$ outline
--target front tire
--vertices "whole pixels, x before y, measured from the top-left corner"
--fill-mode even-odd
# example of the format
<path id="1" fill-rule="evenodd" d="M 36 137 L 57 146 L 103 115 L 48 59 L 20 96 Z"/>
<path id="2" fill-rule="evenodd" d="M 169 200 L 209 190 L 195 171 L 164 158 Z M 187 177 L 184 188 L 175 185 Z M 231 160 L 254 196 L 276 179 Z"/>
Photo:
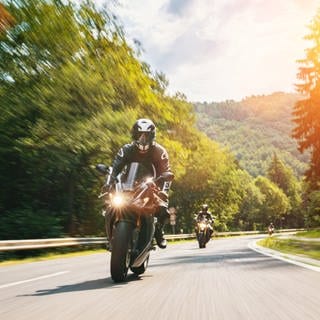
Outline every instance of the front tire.
<path id="1" fill-rule="evenodd" d="M 127 222 L 119 221 L 115 227 L 112 240 L 111 265 L 111 278 L 116 282 L 120 282 L 124 281 L 127 275 L 128 269 L 130 264 L 132 243 L 132 239 L 133 225 Z"/>
<path id="2" fill-rule="evenodd" d="M 205 238 L 203 233 L 202 231 L 199 235 L 198 240 L 199 244 L 199 248 L 204 248 L 205 246 Z"/>

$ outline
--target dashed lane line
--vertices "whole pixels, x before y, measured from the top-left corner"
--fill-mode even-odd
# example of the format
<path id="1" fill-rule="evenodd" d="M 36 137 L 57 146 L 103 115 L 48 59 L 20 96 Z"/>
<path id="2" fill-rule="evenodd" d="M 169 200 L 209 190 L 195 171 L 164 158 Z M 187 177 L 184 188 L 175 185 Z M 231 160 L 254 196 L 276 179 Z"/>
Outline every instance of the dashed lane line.
<path id="1" fill-rule="evenodd" d="M 71 271 L 63 271 L 59 272 L 42 276 L 25 280 L 14 282 L 2 285 L 0 285 L 0 289 L 1 289 L 5 288 L 22 284 L 30 282 L 44 279 L 57 276 L 70 272 Z"/>

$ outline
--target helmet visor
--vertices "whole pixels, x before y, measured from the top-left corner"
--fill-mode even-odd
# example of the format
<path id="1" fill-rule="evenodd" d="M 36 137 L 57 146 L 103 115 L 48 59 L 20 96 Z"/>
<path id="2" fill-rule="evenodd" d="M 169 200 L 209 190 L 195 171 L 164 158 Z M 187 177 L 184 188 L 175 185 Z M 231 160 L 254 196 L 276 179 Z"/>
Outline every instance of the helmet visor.
<path id="1" fill-rule="evenodd" d="M 144 132 L 140 133 L 140 134 L 137 139 L 137 142 L 142 145 L 148 145 L 150 141 L 150 138 L 148 133 L 147 132 Z"/>
<path id="2" fill-rule="evenodd" d="M 146 152 L 149 148 L 151 144 L 152 141 L 151 137 L 150 132 L 141 132 L 137 138 L 136 140 L 136 144 L 138 148 L 141 152 Z"/>

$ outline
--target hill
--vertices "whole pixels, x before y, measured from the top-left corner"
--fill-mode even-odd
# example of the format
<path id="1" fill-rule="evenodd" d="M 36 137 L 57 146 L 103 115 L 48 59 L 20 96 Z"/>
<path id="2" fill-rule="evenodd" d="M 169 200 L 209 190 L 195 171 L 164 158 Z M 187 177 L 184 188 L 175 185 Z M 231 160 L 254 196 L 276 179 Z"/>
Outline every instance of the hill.
<path id="1" fill-rule="evenodd" d="M 278 155 L 279 158 L 292 168 L 296 176 L 301 176 L 306 171 L 309 154 L 300 154 L 297 148 L 297 143 L 291 136 L 291 132 L 294 125 L 292 122 L 292 112 L 295 102 L 299 99 L 299 95 L 280 92 L 277 92 L 270 95 L 254 96 L 248 97 L 238 102 L 232 100 L 218 103 L 214 102 L 210 103 L 194 103 L 194 107 L 197 119 L 197 125 L 200 130 L 204 132 L 212 139 L 218 142 L 225 147 L 229 148 L 236 156 L 241 166 L 254 176 L 260 175 L 264 175 L 274 152 Z"/>

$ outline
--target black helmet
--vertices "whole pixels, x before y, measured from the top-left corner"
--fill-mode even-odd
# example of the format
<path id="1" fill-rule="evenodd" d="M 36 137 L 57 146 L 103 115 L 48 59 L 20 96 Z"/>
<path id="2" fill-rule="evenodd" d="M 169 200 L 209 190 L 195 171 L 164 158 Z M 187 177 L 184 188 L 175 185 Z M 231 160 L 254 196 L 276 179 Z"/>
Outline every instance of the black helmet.
<path id="1" fill-rule="evenodd" d="M 147 119 L 138 119 L 133 126 L 131 131 L 132 137 L 135 143 L 138 148 L 142 153 L 147 152 L 151 145 L 155 144 L 154 143 L 155 136 L 156 132 L 156 128 L 154 124 L 151 120 Z"/>
<path id="2" fill-rule="evenodd" d="M 208 209 L 208 205 L 206 204 L 202 204 L 202 209 L 203 211 L 207 211 Z"/>

